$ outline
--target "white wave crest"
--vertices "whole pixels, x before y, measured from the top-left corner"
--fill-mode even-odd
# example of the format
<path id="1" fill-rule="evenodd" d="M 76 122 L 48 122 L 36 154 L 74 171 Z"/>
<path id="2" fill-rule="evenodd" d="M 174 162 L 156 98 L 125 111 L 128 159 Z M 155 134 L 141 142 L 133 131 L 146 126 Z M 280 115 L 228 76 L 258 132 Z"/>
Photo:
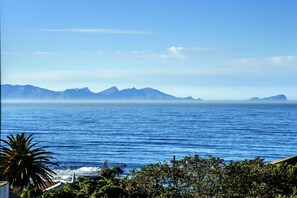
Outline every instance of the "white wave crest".
<path id="1" fill-rule="evenodd" d="M 69 182 L 71 181 L 74 174 L 76 178 L 80 176 L 96 176 L 99 174 L 100 168 L 96 167 L 80 167 L 82 168 L 74 169 L 56 169 L 52 170 L 57 174 L 53 176 L 53 181 L 58 181 Z"/>

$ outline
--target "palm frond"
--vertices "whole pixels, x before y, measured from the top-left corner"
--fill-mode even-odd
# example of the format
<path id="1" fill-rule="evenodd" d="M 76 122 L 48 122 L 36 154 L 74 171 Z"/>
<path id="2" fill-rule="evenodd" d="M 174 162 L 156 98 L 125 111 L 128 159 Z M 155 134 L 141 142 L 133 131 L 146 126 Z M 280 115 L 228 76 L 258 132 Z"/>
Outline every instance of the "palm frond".
<path id="1" fill-rule="evenodd" d="M 3 174 L 3 178 L 7 179 L 11 184 L 20 187 L 25 187 L 31 180 L 34 185 L 40 187 L 44 187 L 44 182 L 47 181 L 52 182 L 52 177 L 56 173 L 49 168 L 50 165 L 58 165 L 51 161 L 53 153 L 45 149 L 49 147 L 37 147 L 38 143 L 33 143 L 33 134 L 26 135 L 24 132 L 15 136 L 11 134 L 7 136 L 7 140 L 0 139 L 7 146 L 0 146 L 0 161 L 2 165 Z"/>

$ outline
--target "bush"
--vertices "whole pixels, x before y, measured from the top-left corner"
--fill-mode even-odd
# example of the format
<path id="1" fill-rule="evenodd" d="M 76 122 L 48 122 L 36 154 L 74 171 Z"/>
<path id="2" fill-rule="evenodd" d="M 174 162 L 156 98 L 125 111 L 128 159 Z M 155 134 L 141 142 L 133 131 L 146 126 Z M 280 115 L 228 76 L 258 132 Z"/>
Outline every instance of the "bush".
<path id="1" fill-rule="evenodd" d="M 203 158 L 197 155 L 193 156 L 188 156 L 181 160 L 174 160 L 170 162 L 151 164 L 141 167 L 141 169 L 131 171 L 130 175 L 125 178 L 117 178 L 116 176 L 120 171 L 117 169 L 108 169 L 102 172 L 100 178 L 95 180 L 82 177 L 78 178 L 78 183 L 74 184 L 69 184 L 61 190 L 53 190 L 39 194 L 40 192 L 31 186 L 27 187 L 23 198 L 35 197 L 48 198 L 54 197 L 57 198 L 86 198 L 107 197 L 118 198 L 123 197 L 127 198 L 148 197 L 157 197 L 161 198 L 174 197 L 186 197 L 188 198 L 201 197 L 269 197 L 287 198 L 297 197 L 297 165 L 294 166 L 285 164 L 274 165 L 270 164 L 265 164 L 262 159 L 258 158 L 236 162 L 225 163 L 222 159 L 213 157 Z"/>

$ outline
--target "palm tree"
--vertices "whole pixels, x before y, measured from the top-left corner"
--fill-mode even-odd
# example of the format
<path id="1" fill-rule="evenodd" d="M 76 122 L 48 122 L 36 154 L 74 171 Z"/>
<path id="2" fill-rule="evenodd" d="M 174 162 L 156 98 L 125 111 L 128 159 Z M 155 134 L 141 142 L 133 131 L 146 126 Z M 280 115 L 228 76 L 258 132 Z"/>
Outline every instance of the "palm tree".
<path id="1" fill-rule="evenodd" d="M 8 180 L 12 186 L 22 189 L 26 186 L 31 182 L 35 185 L 39 187 L 45 187 L 45 181 L 52 182 L 52 177 L 55 173 L 49 168 L 49 165 L 57 165 L 49 160 L 53 158 L 51 155 L 53 153 L 43 150 L 48 147 L 36 147 L 37 143 L 32 143 L 33 138 L 31 134 L 27 136 L 23 133 L 22 134 L 18 134 L 14 137 L 11 133 L 7 138 L 9 140 L 1 140 L 9 147 L 1 146 L 0 157 L 0 170 L 2 174 L 3 179 Z"/>

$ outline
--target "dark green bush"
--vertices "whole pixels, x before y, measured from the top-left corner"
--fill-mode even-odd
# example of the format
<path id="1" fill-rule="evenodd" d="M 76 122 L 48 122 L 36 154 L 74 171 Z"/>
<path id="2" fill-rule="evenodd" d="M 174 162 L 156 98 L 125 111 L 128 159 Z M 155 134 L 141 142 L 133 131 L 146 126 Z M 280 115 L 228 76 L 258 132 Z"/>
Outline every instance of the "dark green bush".
<path id="1" fill-rule="evenodd" d="M 291 197 L 297 197 L 297 165 L 277 164 L 279 165 L 266 164 L 259 158 L 237 162 L 224 163 L 222 159 L 213 157 L 203 158 L 197 155 L 192 156 L 188 156 L 180 160 L 173 160 L 170 162 L 151 164 L 141 167 L 141 169 L 131 171 L 130 175 L 125 178 L 119 178 L 116 176 L 122 172 L 117 168 L 109 169 L 102 171 L 99 178 L 96 180 L 82 177 L 78 178 L 78 183 L 74 184 L 69 184 L 61 190 L 52 190 L 39 194 L 40 192 L 31 186 L 27 187 L 25 192 L 23 198 L 37 197 L 42 198 L 49 198 L 53 197 L 58 198 L 88 198 L 105 197 L 118 198 L 122 197 L 129 198 L 156 197 L 162 198 L 173 197 L 183 197 L 187 198 L 202 197 L 264 197 L 276 197 L 280 198 Z"/>

